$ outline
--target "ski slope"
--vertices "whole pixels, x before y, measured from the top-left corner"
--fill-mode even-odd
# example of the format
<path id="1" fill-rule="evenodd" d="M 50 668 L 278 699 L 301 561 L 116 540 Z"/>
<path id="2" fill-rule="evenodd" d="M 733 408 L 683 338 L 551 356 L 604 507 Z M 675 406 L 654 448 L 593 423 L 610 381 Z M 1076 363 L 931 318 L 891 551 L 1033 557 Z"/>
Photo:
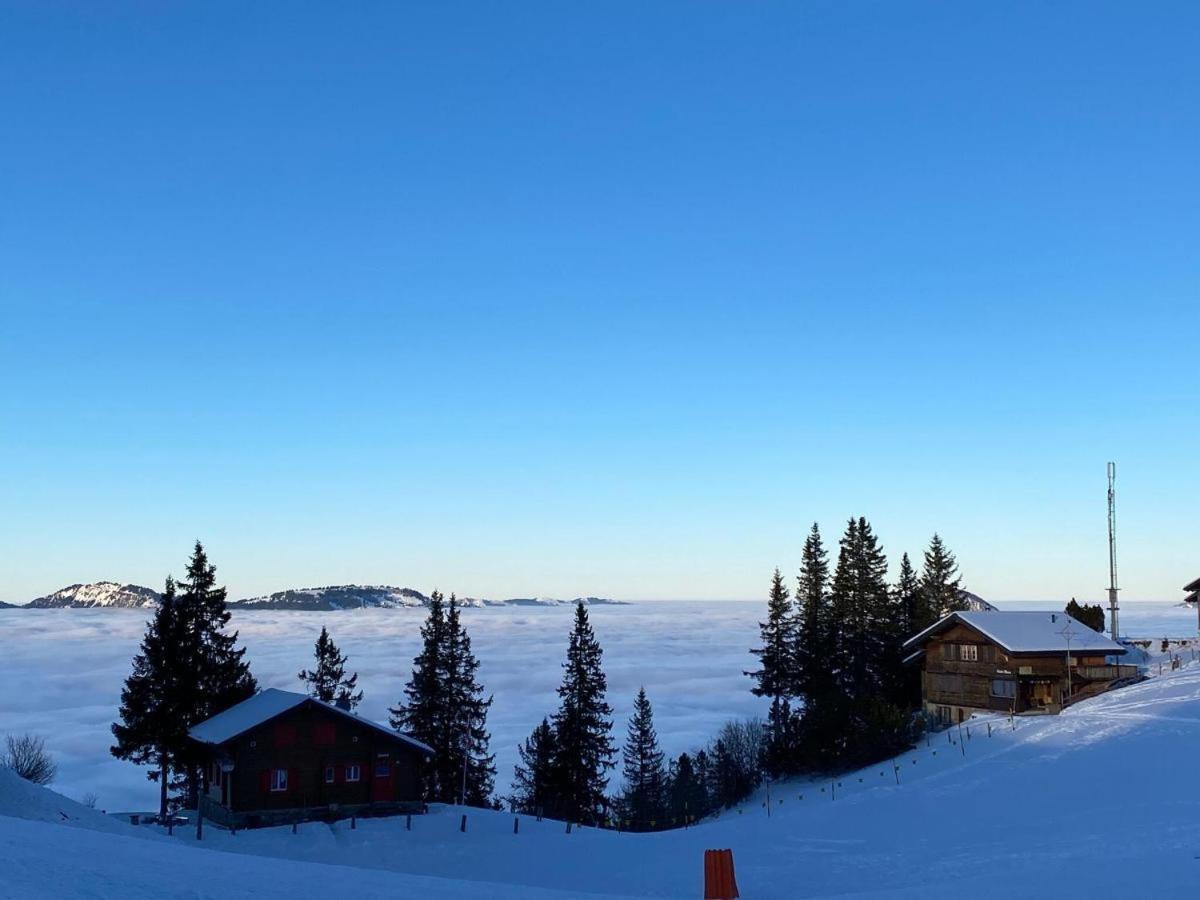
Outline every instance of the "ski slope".
<path id="1" fill-rule="evenodd" d="M 961 897 L 965 889 L 979 897 L 1036 897 L 1063 890 L 1100 896 L 1143 896 L 1154 885 L 1173 892 L 1200 877 L 1200 781 L 1193 766 L 1200 747 L 1200 663 L 1079 704 L 1060 716 L 1007 719 L 973 720 L 960 745 L 956 728 L 898 758 L 899 784 L 890 763 L 827 782 L 793 782 L 771 786 L 771 816 L 765 808 L 767 791 L 715 820 L 687 830 L 635 836 L 582 828 L 567 834 L 562 823 L 521 818 L 519 835 L 509 814 L 469 809 L 467 833 L 459 832 L 460 809 L 440 806 L 405 830 L 403 819 L 301 825 L 296 836 L 287 828 L 227 833 L 209 827 L 199 850 L 192 832 L 182 829 L 169 839 L 150 828 L 123 829 L 152 839 L 88 831 L 85 852 L 55 857 L 55 888 L 42 897 L 241 896 L 243 879 L 255 880 L 255 896 L 314 895 L 325 885 L 370 896 L 377 891 L 400 897 L 700 896 L 702 851 L 715 846 L 732 848 L 743 897 Z M 0 857 L 29 861 L 25 876 L 0 871 L 0 896 L 28 896 L 33 870 L 65 846 L 64 830 L 51 822 L 32 823 L 0 818 Z M 198 893 L 185 892 L 176 873 L 195 871 L 223 879 Z M 0 797 L 0 815 L 12 815 L 15 810 Z"/>

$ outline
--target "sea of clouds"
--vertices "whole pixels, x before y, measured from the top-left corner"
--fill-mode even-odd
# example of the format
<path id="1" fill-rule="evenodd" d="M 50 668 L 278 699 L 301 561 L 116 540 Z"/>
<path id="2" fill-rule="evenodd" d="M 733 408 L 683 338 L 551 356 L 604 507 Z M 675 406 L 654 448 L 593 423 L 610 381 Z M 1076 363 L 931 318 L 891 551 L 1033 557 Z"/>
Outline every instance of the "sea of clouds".
<path id="1" fill-rule="evenodd" d="M 62 610 L 0 610 L 0 734 L 30 732 L 43 736 L 60 767 L 55 789 L 76 799 L 95 793 L 100 807 L 112 810 L 153 809 L 158 794 L 142 768 L 113 758 L 108 750 L 122 686 L 149 614 L 144 610 L 68 609 Z M 623 606 L 592 606 L 589 614 L 602 647 L 619 744 L 638 688 L 644 685 L 654 706 L 657 729 L 665 752 L 674 754 L 704 745 L 726 719 L 765 714 L 765 702 L 752 696 L 745 670 L 754 668 L 758 626 L 765 604 L 728 602 L 649 602 Z M 370 609 L 338 612 L 238 611 L 233 619 L 260 686 L 302 691 L 296 673 L 312 663 L 312 645 L 323 624 L 348 657 L 366 695 L 359 714 L 386 723 L 388 707 L 400 701 L 418 646 L 424 609 Z M 480 663 L 479 678 L 495 699 L 488 719 L 500 793 L 508 791 L 518 746 L 541 719 L 553 711 L 574 609 L 567 606 L 466 609 L 462 613 Z M 1122 611 L 1122 631 L 1135 637 L 1192 636 L 1196 634 L 1196 612 L 1172 603 L 1130 603 Z M 1004 609 L 1061 609 L 1061 605 L 1012 603 Z"/>
<path id="2" fill-rule="evenodd" d="M 43 736 L 60 767 L 55 789 L 74 798 L 96 793 L 100 807 L 112 810 L 153 809 L 158 794 L 142 768 L 114 759 L 108 751 L 121 690 L 149 614 L 144 610 L 64 609 L 60 610 L 0 610 L 0 734 L 30 732 Z M 666 602 L 592 607 L 588 612 L 602 647 L 618 744 L 638 688 L 644 684 L 654 706 L 656 725 L 664 750 L 673 754 L 705 744 L 727 718 L 762 714 L 765 704 L 750 694 L 750 680 L 743 674 L 755 661 L 748 651 L 756 644 L 760 603 Z M 232 620 L 260 686 L 303 691 L 296 673 L 312 664 L 313 644 L 323 624 L 348 658 L 365 694 L 359 714 L 386 723 L 388 707 L 400 702 L 419 644 L 425 609 L 368 609 L 336 612 L 238 611 Z M 494 699 L 488 721 L 497 768 L 497 789 L 507 792 L 519 744 L 557 705 L 557 690 L 574 608 L 562 607 L 499 607 L 463 610 L 463 619 L 480 662 L 479 679 Z"/>

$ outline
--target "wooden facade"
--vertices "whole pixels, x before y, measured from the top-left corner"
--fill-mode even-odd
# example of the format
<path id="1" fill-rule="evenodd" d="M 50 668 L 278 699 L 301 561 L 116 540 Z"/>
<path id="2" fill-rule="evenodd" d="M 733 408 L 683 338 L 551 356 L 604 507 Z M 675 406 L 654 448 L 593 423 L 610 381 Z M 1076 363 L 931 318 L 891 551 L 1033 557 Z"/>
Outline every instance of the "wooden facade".
<path id="1" fill-rule="evenodd" d="M 1067 676 L 1067 653 L 1055 650 L 1012 650 L 963 621 L 952 621 L 920 641 L 920 649 L 909 658 L 910 662 L 920 661 L 922 700 L 926 713 L 947 724 L 960 722 L 974 713 L 987 711 L 1020 714 L 1060 712 L 1065 705 L 1109 689 L 1114 682 L 1137 676 L 1137 666 L 1109 664 L 1105 653 L 1086 650 L 1070 654 L 1071 676 Z"/>
<path id="2" fill-rule="evenodd" d="M 218 743 L 197 742 L 204 765 L 205 785 L 201 809 L 207 817 L 225 825 L 242 827 L 320 818 L 421 811 L 420 772 L 428 757 L 427 749 L 413 740 L 369 721 L 309 698 Z"/>

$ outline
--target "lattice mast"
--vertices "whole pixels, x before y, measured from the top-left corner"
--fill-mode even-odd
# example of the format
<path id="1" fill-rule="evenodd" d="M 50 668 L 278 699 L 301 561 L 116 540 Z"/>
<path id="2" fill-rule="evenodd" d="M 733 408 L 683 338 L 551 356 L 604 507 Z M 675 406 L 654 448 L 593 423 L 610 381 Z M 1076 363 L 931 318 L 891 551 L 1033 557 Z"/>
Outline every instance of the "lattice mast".
<path id="1" fill-rule="evenodd" d="M 1115 479 L 1115 462 L 1108 462 L 1107 466 L 1108 484 L 1107 501 L 1108 505 L 1108 535 L 1110 582 L 1108 590 L 1111 637 L 1114 642 L 1118 640 L 1119 633 L 1118 614 L 1118 585 L 1116 555 Z"/>

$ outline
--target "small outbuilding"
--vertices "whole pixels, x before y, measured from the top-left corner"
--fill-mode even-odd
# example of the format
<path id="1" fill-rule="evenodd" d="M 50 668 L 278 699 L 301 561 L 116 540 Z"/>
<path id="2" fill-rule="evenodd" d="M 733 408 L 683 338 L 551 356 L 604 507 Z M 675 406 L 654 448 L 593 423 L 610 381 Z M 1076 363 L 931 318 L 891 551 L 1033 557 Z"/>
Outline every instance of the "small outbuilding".
<path id="1" fill-rule="evenodd" d="M 975 712 L 1056 713 L 1071 703 L 1107 690 L 1118 682 L 1138 676 L 1138 667 L 1118 663 L 1126 648 L 1064 613 L 985 611 L 953 612 L 904 643 L 905 663 L 922 666 L 922 700 L 925 711 L 945 723 L 961 722 Z"/>
<path id="2" fill-rule="evenodd" d="M 397 814 L 423 810 L 419 774 L 434 751 L 422 742 L 346 710 L 304 694 L 268 689 L 193 727 L 188 734 L 203 764 L 204 782 L 199 809 L 206 818 L 230 827 L 251 827 L 319 818 Z"/>

